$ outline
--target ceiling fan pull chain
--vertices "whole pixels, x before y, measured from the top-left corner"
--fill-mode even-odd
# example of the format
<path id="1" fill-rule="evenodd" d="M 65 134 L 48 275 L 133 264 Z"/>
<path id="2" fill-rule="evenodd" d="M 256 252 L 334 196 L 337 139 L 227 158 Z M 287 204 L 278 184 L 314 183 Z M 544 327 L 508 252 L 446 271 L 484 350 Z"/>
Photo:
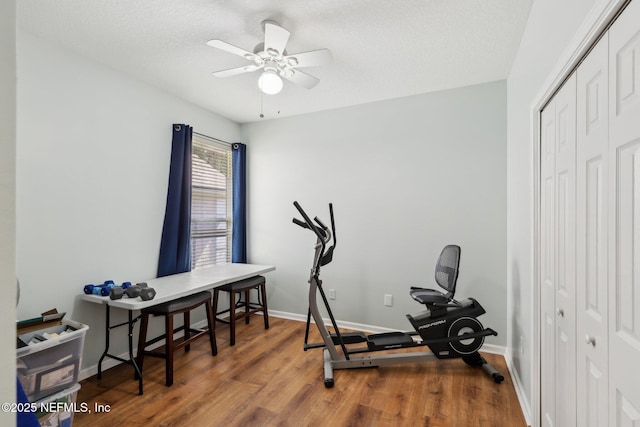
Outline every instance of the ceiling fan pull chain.
<path id="1" fill-rule="evenodd" d="M 260 118 L 264 118 L 263 109 L 264 94 L 261 90 L 260 92 L 261 102 L 261 107 Z"/>

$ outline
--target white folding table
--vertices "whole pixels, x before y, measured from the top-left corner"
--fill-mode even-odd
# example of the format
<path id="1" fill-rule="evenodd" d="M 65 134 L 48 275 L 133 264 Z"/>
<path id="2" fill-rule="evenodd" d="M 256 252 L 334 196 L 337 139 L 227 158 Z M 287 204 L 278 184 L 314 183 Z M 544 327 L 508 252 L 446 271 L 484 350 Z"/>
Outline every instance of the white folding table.
<path id="1" fill-rule="evenodd" d="M 108 297 L 84 294 L 80 297 L 86 301 L 94 303 L 104 304 L 106 308 L 105 349 L 98 363 L 98 376 L 100 380 L 102 373 L 101 365 L 105 357 L 132 364 L 134 368 L 136 377 L 139 381 L 139 394 L 143 395 L 143 387 L 142 376 L 133 353 L 133 328 L 140 315 L 133 317 L 133 311 L 139 310 L 217 287 L 262 274 L 275 270 L 275 266 L 235 263 L 227 263 L 193 270 L 189 272 L 151 279 L 146 281 L 148 287 L 155 288 L 156 294 L 153 300 L 144 301 L 139 298 L 129 298 L 125 296 L 120 299 L 112 300 Z M 110 337 L 110 330 L 128 324 L 129 361 L 109 353 Z M 128 321 L 115 325 L 110 324 L 110 311 L 111 307 L 128 310 Z"/>

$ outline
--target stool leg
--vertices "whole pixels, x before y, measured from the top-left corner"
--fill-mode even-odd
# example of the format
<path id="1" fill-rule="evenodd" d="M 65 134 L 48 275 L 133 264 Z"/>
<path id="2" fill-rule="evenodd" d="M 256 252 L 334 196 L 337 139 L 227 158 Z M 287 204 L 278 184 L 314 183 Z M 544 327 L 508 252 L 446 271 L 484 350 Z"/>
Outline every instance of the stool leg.
<path id="1" fill-rule="evenodd" d="M 173 327 L 173 316 L 174 315 L 170 314 L 165 317 L 166 339 L 166 386 L 171 386 L 173 383 L 173 372 L 174 350 Z"/>
<path id="2" fill-rule="evenodd" d="M 230 346 L 235 346 L 235 319 L 236 321 L 235 308 L 236 304 L 235 295 L 236 293 L 232 290 L 230 293 L 230 314 L 229 318 L 230 326 Z"/>
<path id="3" fill-rule="evenodd" d="M 144 312 L 141 317 L 141 323 L 139 331 L 138 349 L 137 360 L 137 364 L 141 374 L 142 373 L 144 358 L 144 353 L 146 341 L 148 323 L 149 315 Z M 137 379 L 137 372 L 135 375 L 135 379 Z"/>
<path id="4" fill-rule="evenodd" d="M 215 335 L 215 329 L 217 321 L 216 321 L 218 313 L 218 306 L 219 290 L 214 288 L 213 305 L 214 322 L 213 327 L 214 333 Z"/>
<path id="5" fill-rule="evenodd" d="M 249 313 L 250 309 L 250 289 L 245 290 L 245 324 L 249 324 L 250 322 L 250 317 Z"/>
<path id="6" fill-rule="evenodd" d="M 260 297 L 260 292 L 262 295 L 262 301 L 263 313 L 265 329 L 269 329 L 268 311 L 267 306 L 266 287 L 265 282 L 262 282 L 258 291 Z"/>
<path id="7" fill-rule="evenodd" d="M 205 308 L 208 322 L 210 343 L 211 343 L 212 355 L 217 355 L 217 345 L 215 335 L 215 314 L 212 309 L 211 300 L 208 300 L 205 304 Z"/>
<path id="8" fill-rule="evenodd" d="M 185 341 L 189 339 L 190 335 L 190 313 L 189 311 L 185 311 L 183 315 L 184 333 L 184 339 Z M 185 352 L 191 351 L 190 350 L 190 344 L 185 345 Z"/>

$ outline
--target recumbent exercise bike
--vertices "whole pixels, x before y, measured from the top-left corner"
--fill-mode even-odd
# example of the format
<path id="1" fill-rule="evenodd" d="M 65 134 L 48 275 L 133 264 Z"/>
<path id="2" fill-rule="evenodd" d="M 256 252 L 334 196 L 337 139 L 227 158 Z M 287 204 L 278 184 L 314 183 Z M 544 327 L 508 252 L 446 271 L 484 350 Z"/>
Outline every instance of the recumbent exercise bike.
<path id="1" fill-rule="evenodd" d="M 479 353 L 486 336 L 497 336 L 497 331 L 485 327 L 475 318 L 485 313 L 483 308 L 473 297 L 459 302 L 454 299 L 461 250 L 459 246 L 449 245 L 443 249 L 436 266 L 435 276 L 436 282 L 446 293 L 437 290 L 414 287 L 410 289 L 411 298 L 425 305 L 425 310 L 416 315 L 405 315 L 416 331 L 408 332 L 392 332 L 368 335 L 361 332 L 341 333 L 338 327 L 323 289 L 320 277 L 320 268 L 332 262 L 336 239 L 333 205 L 329 204 L 331 230 L 316 216 L 313 222 L 297 201 L 293 203 L 304 220 L 292 219 L 296 225 L 312 231 L 317 237 L 314 259 L 309 281 L 309 306 L 304 343 L 304 350 L 311 348 L 324 348 L 324 384 L 328 389 L 334 385 L 333 369 L 350 369 L 432 361 L 440 359 L 461 358 L 467 365 L 481 367 L 497 383 L 504 381 L 504 376 L 494 369 Z M 323 343 L 308 344 L 311 316 L 322 337 Z M 319 293 L 330 318 L 334 333 L 330 333 L 319 311 L 317 299 Z M 398 353 L 388 351 L 427 345 L 431 351 Z M 370 355 L 354 355 L 387 350 L 386 354 Z"/>

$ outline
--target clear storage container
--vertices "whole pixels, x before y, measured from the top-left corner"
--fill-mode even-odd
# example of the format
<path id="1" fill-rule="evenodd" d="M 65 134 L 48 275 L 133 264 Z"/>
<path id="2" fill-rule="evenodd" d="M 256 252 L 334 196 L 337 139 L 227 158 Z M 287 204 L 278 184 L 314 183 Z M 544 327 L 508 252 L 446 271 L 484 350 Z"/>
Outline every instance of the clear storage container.
<path id="1" fill-rule="evenodd" d="M 17 362 L 17 373 L 26 394 L 31 402 L 41 399 L 73 385 L 78 382 L 78 377 L 81 364 L 81 360 L 85 337 L 88 326 L 75 321 L 63 319 L 61 325 L 47 328 L 21 335 L 20 338 L 26 343 L 30 342 L 35 336 L 42 336 L 46 334 L 59 334 L 66 330 L 67 332 L 63 334 L 38 343 L 29 345 L 16 350 Z"/>
<path id="2" fill-rule="evenodd" d="M 73 419 L 74 413 L 79 411 L 86 410 L 82 406 L 77 404 L 76 400 L 78 391 L 81 387 L 80 384 L 76 384 L 71 387 L 60 392 L 47 397 L 35 403 L 39 409 L 36 413 L 37 419 L 42 427 L 71 427 Z"/>

